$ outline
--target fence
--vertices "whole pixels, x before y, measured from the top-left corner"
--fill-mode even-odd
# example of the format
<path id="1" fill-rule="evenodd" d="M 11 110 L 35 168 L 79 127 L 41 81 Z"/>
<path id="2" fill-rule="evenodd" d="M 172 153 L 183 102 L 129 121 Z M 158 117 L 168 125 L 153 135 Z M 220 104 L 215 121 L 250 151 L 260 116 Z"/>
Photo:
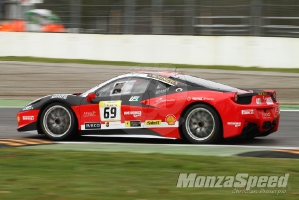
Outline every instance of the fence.
<path id="1" fill-rule="evenodd" d="M 44 0 L 43 3 L 35 4 L 35 8 L 53 10 L 61 19 L 68 32 L 92 33 L 101 34 L 144 34 L 187 35 L 203 35 L 266 36 L 299 37 L 299 0 L 55 0 Z M 13 6 L 11 3 L 6 6 Z"/>

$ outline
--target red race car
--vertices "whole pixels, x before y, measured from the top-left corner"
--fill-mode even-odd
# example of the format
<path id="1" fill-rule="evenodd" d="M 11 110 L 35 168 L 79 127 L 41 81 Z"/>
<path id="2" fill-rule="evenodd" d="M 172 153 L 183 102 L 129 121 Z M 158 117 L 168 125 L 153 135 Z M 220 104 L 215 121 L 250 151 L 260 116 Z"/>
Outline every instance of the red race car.
<path id="1" fill-rule="evenodd" d="M 185 139 L 192 143 L 200 144 L 217 142 L 224 138 L 251 138 L 268 135 L 278 130 L 280 115 L 279 103 L 276 99 L 276 92 L 272 90 L 255 91 L 251 90 L 243 90 L 189 75 L 169 72 L 161 72 L 143 71 L 141 72 L 125 74 L 108 80 L 83 93 L 71 94 L 52 94 L 36 100 L 29 104 L 17 113 L 18 131 L 25 131 L 36 130 L 40 134 L 45 134 L 53 140 L 64 140 L 77 135 L 132 134 L 139 136 L 144 135 L 151 135 L 168 138 Z M 108 129 L 113 131 L 104 131 Z"/>

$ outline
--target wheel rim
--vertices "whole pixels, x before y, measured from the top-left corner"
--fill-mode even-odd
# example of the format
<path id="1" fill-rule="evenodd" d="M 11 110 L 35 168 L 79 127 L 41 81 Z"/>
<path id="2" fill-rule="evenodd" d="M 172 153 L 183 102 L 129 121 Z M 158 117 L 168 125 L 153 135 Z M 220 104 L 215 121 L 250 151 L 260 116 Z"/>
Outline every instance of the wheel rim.
<path id="1" fill-rule="evenodd" d="M 55 137 L 61 137 L 65 135 L 69 130 L 71 126 L 71 115 L 69 111 L 64 107 L 59 105 L 57 105 L 48 109 L 43 118 L 43 125 L 46 131 L 50 136 Z"/>
<path id="2" fill-rule="evenodd" d="M 204 108 L 196 108 L 189 113 L 186 119 L 186 129 L 189 136 L 195 140 L 199 141 L 203 141 L 207 139 L 213 135 L 215 130 L 215 120 L 211 112 L 208 110 Z"/>

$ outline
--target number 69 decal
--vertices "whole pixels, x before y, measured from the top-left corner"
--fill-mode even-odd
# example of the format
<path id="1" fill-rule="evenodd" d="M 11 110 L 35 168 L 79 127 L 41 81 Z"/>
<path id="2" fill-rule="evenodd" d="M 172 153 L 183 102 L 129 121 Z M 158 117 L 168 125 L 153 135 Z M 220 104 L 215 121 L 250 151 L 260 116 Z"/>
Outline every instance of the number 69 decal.
<path id="1" fill-rule="evenodd" d="M 120 121 L 121 119 L 121 101 L 102 101 L 99 103 L 100 111 L 100 115 L 101 121 Z"/>

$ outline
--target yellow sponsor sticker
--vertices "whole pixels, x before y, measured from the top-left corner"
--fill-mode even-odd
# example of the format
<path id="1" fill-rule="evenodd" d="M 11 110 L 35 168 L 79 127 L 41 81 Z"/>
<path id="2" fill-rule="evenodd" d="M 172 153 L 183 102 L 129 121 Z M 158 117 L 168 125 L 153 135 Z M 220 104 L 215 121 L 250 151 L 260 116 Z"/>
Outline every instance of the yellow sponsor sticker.
<path id="1" fill-rule="evenodd" d="M 120 107 L 121 105 L 121 101 L 101 101 L 100 104 L 100 108 L 111 107 Z"/>
<path id="2" fill-rule="evenodd" d="M 259 92 L 258 95 L 267 95 L 267 92 Z"/>
<path id="3" fill-rule="evenodd" d="M 173 80 L 169 78 L 158 75 L 152 74 L 151 77 L 165 82 L 168 83 L 175 85 L 178 85 L 178 82 Z"/>
<path id="4" fill-rule="evenodd" d="M 150 126 L 161 125 L 161 120 L 146 120 L 145 123 L 145 125 Z"/>

